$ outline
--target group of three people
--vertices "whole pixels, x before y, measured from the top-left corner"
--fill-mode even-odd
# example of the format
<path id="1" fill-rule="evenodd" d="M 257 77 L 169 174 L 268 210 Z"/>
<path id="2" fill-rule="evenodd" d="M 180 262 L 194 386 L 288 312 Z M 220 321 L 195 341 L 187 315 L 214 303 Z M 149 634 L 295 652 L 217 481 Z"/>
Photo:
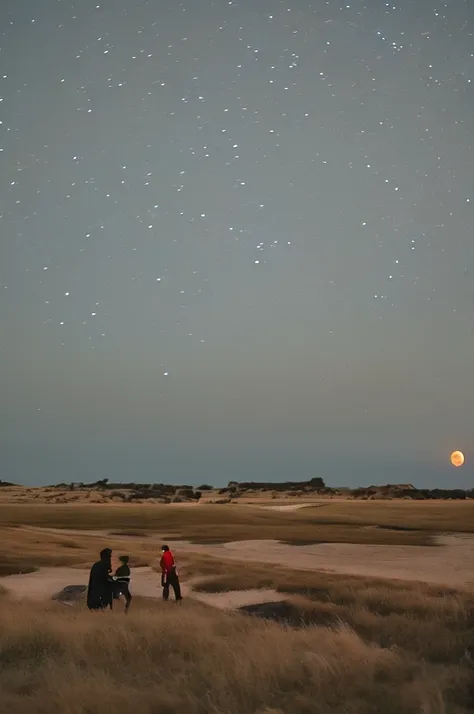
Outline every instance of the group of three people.
<path id="1" fill-rule="evenodd" d="M 113 599 L 119 599 L 122 595 L 125 599 L 125 613 L 127 613 L 132 601 L 132 595 L 130 591 L 131 572 L 128 564 L 129 556 L 119 556 L 121 564 L 112 575 L 112 550 L 108 547 L 100 552 L 100 559 L 91 568 L 87 593 L 87 605 L 90 610 L 98 611 L 113 607 Z M 160 562 L 161 574 L 162 596 L 164 601 L 168 601 L 170 586 L 174 591 L 176 602 L 182 600 L 179 578 L 174 557 L 168 545 L 163 545 Z"/>

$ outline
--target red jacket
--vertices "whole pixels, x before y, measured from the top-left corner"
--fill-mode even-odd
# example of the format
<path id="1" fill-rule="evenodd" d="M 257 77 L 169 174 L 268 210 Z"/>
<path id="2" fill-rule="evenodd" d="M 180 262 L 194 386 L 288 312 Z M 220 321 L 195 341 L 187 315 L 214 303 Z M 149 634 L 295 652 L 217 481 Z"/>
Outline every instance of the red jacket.
<path id="1" fill-rule="evenodd" d="M 160 566 L 163 574 L 167 574 L 171 572 L 171 571 L 175 565 L 174 557 L 171 551 L 165 551 L 162 555 L 160 562 Z"/>

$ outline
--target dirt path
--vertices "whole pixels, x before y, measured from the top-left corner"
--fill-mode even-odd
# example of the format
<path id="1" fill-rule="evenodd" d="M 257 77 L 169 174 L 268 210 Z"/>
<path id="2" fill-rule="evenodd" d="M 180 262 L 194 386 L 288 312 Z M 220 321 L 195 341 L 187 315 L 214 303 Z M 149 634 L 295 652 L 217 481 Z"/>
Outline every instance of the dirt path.
<path id="1" fill-rule="evenodd" d="M 63 567 L 55 568 L 41 568 L 36 572 L 27 574 L 7 576 L 0 579 L 1 585 L 13 596 L 18 599 L 50 600 L 65 588 L 72 585 L 86 586 L 89 576 L 89 570 Z M 203 578 L 182 583 L 183 598 L 191 598 L 213 607 L 226 610 L 233 610 L 244 606 L 284 600 L 284 596 L 273 590 L 257 590 L 235 591 L 213 594 L 193 592 L 193 586 Z M 161 597 L 160 578 L 150 567 L 134 568 L 131 589 L 133 595 L 156 599 Z"/>
<path id="2" fill-rule="evenodd" d="M 169 543 L 178 555 L 203 554 L 224 560 L 249 561 L 272 565 L 280 565 L 295 569 L 318 570 L 350 575 L 359 575 L 378 578 L 422 581 L 436 584 L 474 588 L 474 534 L 451 534 L 437 537 L 438 547 L 412 546 L 395 546 L 337 543 L 326 543 L 303 546 L 293 546 L 270 540 L 258 540 L 235 542 L 218 545 L 199 545 L 184 541 Z M 111 537 L 106 531 L 87 532 L 74 530 L 34 529 L 84 537 L 89 536 Z M 147 543 L 158 541 L 158 536 L 148 535 Z M 147 578 L 143 574 L 143 579 L 137 587 L 146 587 Z M 70 569 L 77 576 L 78 570 Z"/>

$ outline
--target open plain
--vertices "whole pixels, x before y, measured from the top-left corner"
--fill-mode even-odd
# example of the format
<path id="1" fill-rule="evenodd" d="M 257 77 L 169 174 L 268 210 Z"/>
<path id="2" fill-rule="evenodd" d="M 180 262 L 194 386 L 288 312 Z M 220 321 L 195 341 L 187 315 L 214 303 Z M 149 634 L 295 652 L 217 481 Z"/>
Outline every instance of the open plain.
<path id="1" fill-rule="evenodd" d="M 227 714 L 304 714 L 312 712 L 467 714 L 473 707 L 474 583 L 474 501 L 362 501 L 335 499 L 250 498 L 241 503 L 215 504 L 212 492 L 200 503 L 153 504 L 143 503 L 48 503 L 31 489 L 28 498 L 0 490 L 0 568 L 1 606 L 0 663 L 1 711 L 40 714 L 56 709 L 65 714 L 93 714 L 110 710 L 122 714 L 134 710 L 149 714 L 221 712 Z M 131 557 L 133 604 L 128 617 L 123 616 L 121 602 L 109 613 L 96 617 L 86 610 L 83 593 L 91 564 L 105 545 L 113 548 L 114 558 L 125 553 Z M 158 561 L 161 543 L 168 542 L 177 556 L 185 599 L 181 607 L 160 601 Z M 69 598 L 67 589 L 80 593 Z"/>

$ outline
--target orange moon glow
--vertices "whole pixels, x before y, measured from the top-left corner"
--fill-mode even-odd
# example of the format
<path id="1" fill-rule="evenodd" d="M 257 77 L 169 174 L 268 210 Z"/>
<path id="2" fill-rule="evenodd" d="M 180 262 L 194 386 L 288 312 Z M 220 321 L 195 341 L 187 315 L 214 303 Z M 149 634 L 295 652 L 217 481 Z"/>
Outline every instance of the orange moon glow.
<path id="1" fill-rule="evenodd" d="M 460 451 L 455 451 L 451 454 L 450 461 L 451 459 L 451 464 L 456 467 L 459 467 L 463 465 L 465 460 L 464 454 Z"/>

